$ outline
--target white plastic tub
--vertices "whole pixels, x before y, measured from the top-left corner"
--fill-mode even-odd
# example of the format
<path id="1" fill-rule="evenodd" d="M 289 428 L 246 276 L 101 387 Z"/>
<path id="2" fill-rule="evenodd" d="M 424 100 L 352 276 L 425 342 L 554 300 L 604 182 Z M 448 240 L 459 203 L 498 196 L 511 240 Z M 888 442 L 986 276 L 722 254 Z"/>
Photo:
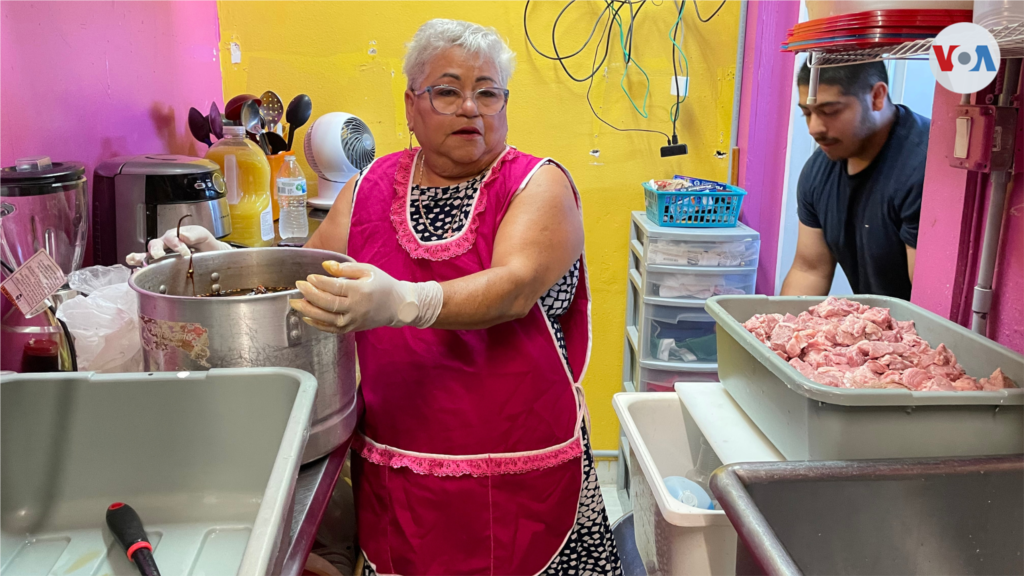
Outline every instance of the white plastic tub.
<path id="1" fill-rule="evenodd" d="M 0 533 L 0 576 L 129 575 L 138 573 L 105 526 L 105 510 L 113 502 L 124 501 L 136 509 L 145 525 L 158 567 L 165 576 L 279 575 L 289 535 L 296 477 L 309 430 L 317 384 L 310 373 L 284 368 L 216 369 L 204 372 L 99 374 L 83 373 L 5 375 L 2 380 L 2 523 Z"/>
<path id="2" fill-rule="evenodd" d="M 682 476 L 692 468 L 698 453 L 700 432 L 693 420 L 685 421 L 683 403 L 675 393 L 621 393 L 614 396 L 613 404 L 630 447 L 629 480 L 634 517 L 636 545 L 649 575 L 690 575 L 731 574 L 735 573 L 736 533 L 723 511 L 703 510 L 688 506 L 671 497 L 662 479 L 669 476 Z"/>
<path id="3" fill-rule="evenodd" d="M 1019 0 L 974 0 L 974 7 L 973 22 L 989 30 L 1000 27 L 1024 23 L 1024 9 L 1021 5 Z"/>

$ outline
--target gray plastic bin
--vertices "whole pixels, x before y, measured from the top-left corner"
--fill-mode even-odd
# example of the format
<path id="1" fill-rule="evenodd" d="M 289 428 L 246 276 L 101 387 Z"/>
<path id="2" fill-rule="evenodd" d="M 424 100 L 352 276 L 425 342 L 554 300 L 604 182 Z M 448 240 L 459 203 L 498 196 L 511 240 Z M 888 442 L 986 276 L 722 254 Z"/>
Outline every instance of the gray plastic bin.
<path id="1" fill-rule="evenodd" d="M 755 314 L 778 313 L 798 314 L 825 299 L 821 297 L 775 297 L 757 296 L 718 296 L 708 301 L 705 308 L 717 321 L 719 376 L 728 392 L 788 460 L 826 460 L 1014 454 L 1024 452 L 1024 390 L 1018 389 L 988 392 L 912 392 L 908 390 L 841 389 L 820 385 L 804 377 L 741 326 Z M 987 377 L 998 367 L 1019 384 L 1024 382 L 1024 356 L 906 301 L 883 296 L 856 296 L 851 299 L 872 306 L 889 308 L 894 319 L 915 321 L 918 333 L 933 346 L 945 342 L 970 376 Z"/>
<path id="2" fill-rule="evenodd" d="M 255 369 L 215 369 L 207 372 L 99 374 L 65 373 L 5 376 L 0 380 L 0 433 L 2 465 L 0 572 L 3 576 L 39 575 L 138 575 L 105 525 L 105 511 L 112 502 L 124 501 L 136 509 L 145 523 L 161 573 L 169 575 L 279 574 L 290 531 L 295 482 L 310 424 L 317 383 L 310 374 L 295 369 L 263 368 Z"/>

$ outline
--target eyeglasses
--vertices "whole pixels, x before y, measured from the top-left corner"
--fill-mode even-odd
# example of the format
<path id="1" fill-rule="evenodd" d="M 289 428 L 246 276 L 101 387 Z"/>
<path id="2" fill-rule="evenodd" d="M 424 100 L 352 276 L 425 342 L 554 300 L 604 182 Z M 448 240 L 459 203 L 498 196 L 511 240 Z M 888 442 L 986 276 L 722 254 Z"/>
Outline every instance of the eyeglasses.
<path id="1" fill-rule="evenodd" d="M 467 98 L 461 90 L 455 87 L 447 85 L 429 86 L 419 92 L 414 92 L 415 97 L 425 93 L 429 95 L 430 102 L 436 112 L 446 115 L 454 115 L 463 105 Z M 480 114 L 489 116 L 499 114 L 504 108 L 509 98 L 509 90 L 496 87 L 485 87 L 477 90 L 470 96 Z"/>

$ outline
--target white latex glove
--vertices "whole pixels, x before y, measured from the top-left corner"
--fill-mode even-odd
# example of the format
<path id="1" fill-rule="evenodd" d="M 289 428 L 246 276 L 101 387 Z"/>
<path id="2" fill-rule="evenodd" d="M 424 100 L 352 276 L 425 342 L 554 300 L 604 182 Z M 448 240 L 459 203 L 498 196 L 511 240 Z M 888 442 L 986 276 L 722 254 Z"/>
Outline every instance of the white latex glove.
<path id="1" fill-rule="evenodd" d="M 374 266 L 368 264 L 327 261 L 322 266 L 331 276 L 311 275 L 295 284 L 306 299 L 290 301 L 291 307 L 304 315 L 304 321 L 320 330 L 338 333 L 366 330 L 383 326 L 395 327 L 410 326 L 425 328 L 432 325 L 440 312 L 443 301 L 443 292 L 439 283 L 433 281 L 420 283 L 398 281 Z"/>
<path id="2" fill-rule="evenodd" d="M 180 226 L 180 234 L 177 229 L 169 230 L 159 238 L 151 240 L 148 245 L 148 253 L 131 253 L 126 258 L 127 264 L 133 266 L 143 265 L 148 254 L 149 260 L 153 260 L 163 257 L 168 249 L 177 252 L 184 257 L 190 256 L 190 249 L 200 252 L 226 250 L 233 249 L 230 245 L 216 239 L 210 231 L 201 226 L 195 225 Z"/>

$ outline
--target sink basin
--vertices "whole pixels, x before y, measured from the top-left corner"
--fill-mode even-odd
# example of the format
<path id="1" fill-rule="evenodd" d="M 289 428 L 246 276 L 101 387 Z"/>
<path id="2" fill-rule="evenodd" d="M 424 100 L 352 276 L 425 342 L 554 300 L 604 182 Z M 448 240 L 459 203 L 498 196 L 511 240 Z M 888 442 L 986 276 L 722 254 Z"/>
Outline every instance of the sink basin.
<path id="1" fill-rule="evenodd" d="M 1023 574 L 1024 565 L 1024 455 L 980 458 L 870 460 L 733 464 L 716 470 L 710 486 L 738 533 L 737 574 L 901 574 Z"/>

